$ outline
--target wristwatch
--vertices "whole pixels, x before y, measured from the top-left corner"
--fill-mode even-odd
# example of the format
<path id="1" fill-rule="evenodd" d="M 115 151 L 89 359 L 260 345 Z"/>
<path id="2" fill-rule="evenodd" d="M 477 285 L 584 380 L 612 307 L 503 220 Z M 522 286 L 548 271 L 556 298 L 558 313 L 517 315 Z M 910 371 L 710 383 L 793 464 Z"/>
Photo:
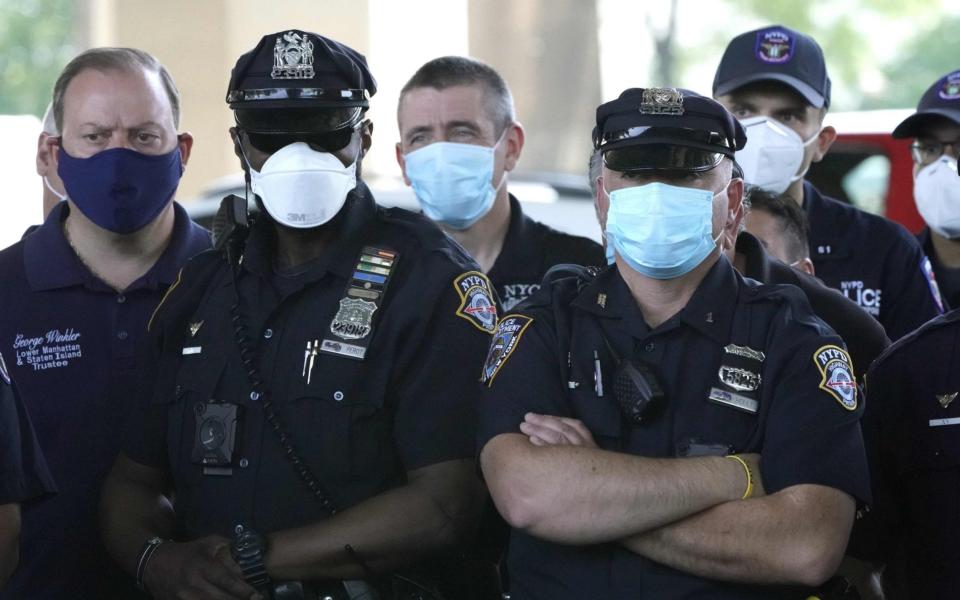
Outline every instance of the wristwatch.
<path id="1" fill-rule="evenodd" d="M 140 552 L 138 559 L 135 580 L 137 588 L 145 591 L 144 581 L 144 577 L 147 565 L 153 555 L 162 543 L 170 541 L 160 537 L 153 537 L 146 541 Z"/>
<path id="2" fill-rule="evenodd" d="M 240 567 L 246 582 L 259 591 L 263 591 L 271 581 L 265 568 L 264 557 L 267 550 L 267 542 L 265 538 L 250 528 L 238 527 L 236 535 L 231 545 L 231 556 Z"/>

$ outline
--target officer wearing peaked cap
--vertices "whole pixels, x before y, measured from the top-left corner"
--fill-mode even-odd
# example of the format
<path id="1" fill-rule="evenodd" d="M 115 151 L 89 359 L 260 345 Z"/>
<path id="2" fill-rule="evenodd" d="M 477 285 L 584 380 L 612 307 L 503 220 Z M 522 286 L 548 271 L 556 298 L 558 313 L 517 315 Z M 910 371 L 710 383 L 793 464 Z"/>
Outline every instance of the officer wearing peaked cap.
<path id="1" fill-rule="evenodd" d="M 720 104 L 684 89 L 631 89 L 598 108 L 593 140 L 604 161 L 595 202 L 613 264 L 601 272 L 552 272 L 524 310 L 501 317 L 481 375 L 487 386 L 480 410 L 479 457 L 491 495 L 513 529 L 508 558 L 513 598 L 798 598 L 831 575 L 844 552 L 857 501 L 869 498 L 865 459 L 858 423 L 861 408 L 850 359 L 839 337 L 812 313 L 801 293 L 791 286 L 767 286 L 739 276 L 721 251 L 732 241 L 741 215 L 742 181 L 732 175 L 732 157 L 745 143 L 743 129 Z"/>
<path id="2" fill-rule="evenodd" d="M 378 208 L 360 176 L 363 156 L 370 145 L 372 128 L 364 113 L 377 87 L 362 55 L 340 43 L 313 33 L 293 30 L 267 35 L 236 63 L 226 96 L 237 122 L 230 135 L 262 214 L 247 229 L 244 199 L 226 198 L 226 224 L 218 248 L 190 263 L 151 320 L 149 352 L 138 406 L 120 457 L 104 491 L 105 538 L 115 558 L 158 599 L 193 594 L 218 598 L 470 598 L 470 581 L 460 590 L 443 589 L 436 576 L 474 529 L 485 497 L 473 463 L 474 414 L 479 388 L 472 365 L 480 364 L 498 315 L 489 282 L 467 255 L 425 218 L 405 211 Z"/>

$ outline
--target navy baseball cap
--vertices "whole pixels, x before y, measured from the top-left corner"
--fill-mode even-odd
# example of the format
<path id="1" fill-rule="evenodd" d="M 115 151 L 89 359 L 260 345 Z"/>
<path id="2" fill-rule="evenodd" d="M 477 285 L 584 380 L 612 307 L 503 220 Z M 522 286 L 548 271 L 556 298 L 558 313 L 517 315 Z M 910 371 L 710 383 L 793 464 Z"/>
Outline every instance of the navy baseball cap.
<path id="1" fill-rule="evenodd" d="M 705 171 L 716 167 L 725 155 L 732 159 L 736 151 L 742 149 L 746 141 L 744 130 L 738 121 L 718 102 L 686 89 L 674 88 L 631 88 L 626 90 L 615 100 L 600 105 L 596 112 L 596 125 L 593 131 L 594 148 L 602 152 L 605 165 L 612 170 L 623 172 L 636 172 L 662 170 Z"/>
<path id="2" fill-rule="evenodd" d="M 817 42 L 811 37 L 786 27 L 775 25 L 744 33 L 734 38 L 727 47 L 718 66 L 713 85 L 713 97 L 728 94 L 745 85 L 761 81 L 775 81 L 785 84 L 803 96 L 807 102 L 816 108 L 830 107 L 831 81 L 827 73 L 823 51 Z"/>
<path id="3" fill-rule="evenodd" d="M 298 30 L 289 30 L 263 36 L 256 47 L 239 58 L 231 73 L 226 99 L 239 124 L 252 131 L 269 130 L 304 131 L 333 131 L 356 126 L 377 87 L 364 56 L 346 45 L 317 34 Z"/>
<path id="4" fill-rule="evenodd" d="M 892 134 L 894 138 L 916 137 L 920 133 L 924 124 L 933 118 L 944 117 L 960 125 L 960 70 L 956 70 L 940 78 L 925 92 L 917 106 L 917 112 L 906 119 L 895 128 Z"/>

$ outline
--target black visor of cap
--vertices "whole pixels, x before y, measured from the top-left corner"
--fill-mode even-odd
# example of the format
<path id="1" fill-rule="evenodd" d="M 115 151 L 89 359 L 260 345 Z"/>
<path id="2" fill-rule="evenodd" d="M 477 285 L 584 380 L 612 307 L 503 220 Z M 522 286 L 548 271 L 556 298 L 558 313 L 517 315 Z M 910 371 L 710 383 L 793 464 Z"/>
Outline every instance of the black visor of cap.
<path id="1" fill-rule="evenodd" d="M 732 157 L 733 152 L 726 137 L 718 132 L 671 127 L 654 127 L 638 126 L 619 131 L 604 133 L 599 141 L 599 146 L 603 153 L 605 165 L 610 169 L 623 172 L 662 170 L 706 171 L 716 167 L 725 155 Z M 720 147 L 729 148 L 724 152 Z"/>
<path id="2" fill-rule="evenodd" d="M 363 118 L 363 108 L 358 106 L 341 108 L 290 108 L 282 110 L 238 109 L 234 111 L 236 123 L 247 132 L 271 134 L 315 134 L 346 130 L 352 131 Z"/>

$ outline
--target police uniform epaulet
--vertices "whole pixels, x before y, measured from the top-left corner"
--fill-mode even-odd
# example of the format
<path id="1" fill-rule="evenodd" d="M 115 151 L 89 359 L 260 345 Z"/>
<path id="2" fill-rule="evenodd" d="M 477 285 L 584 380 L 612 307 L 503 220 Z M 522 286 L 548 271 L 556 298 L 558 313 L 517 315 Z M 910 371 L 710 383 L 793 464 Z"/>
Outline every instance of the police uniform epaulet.
<path id="1" fill-rule="evenodd" d="M 521 303 L 520 307 L 549 305 L 558 301 L 562 305 L 568 304 L 588 285 L 596 278 L 600 271 L 597 267 L 569 264 L 558 264 L 549 268 L 542 279 L 539 290 L 530 296 Z"/>
<path id="2" fill-rule="evenodd" d="M 960 319 L 960 309 L 955 309 L 932 319 L 908 334 L 899 339 L 886 348 L 875 360 L 871 368 L 874 368 L 894 354 L 907 347 L 926 335 L 952 325 L 956 325 Z"/>
<path id="3" fill-rule="evenodd" d="M 787 284 L 766 284 L 744 278 L 743 280 L 747 287 L 746 303 L 761 302 L 770 302 L 785 306 L 789 312 L 788 319 L 819 330 L 822 328 L 822 322 L 817 320 L 814 312 L 807 298 L 800 288 Z"/>

